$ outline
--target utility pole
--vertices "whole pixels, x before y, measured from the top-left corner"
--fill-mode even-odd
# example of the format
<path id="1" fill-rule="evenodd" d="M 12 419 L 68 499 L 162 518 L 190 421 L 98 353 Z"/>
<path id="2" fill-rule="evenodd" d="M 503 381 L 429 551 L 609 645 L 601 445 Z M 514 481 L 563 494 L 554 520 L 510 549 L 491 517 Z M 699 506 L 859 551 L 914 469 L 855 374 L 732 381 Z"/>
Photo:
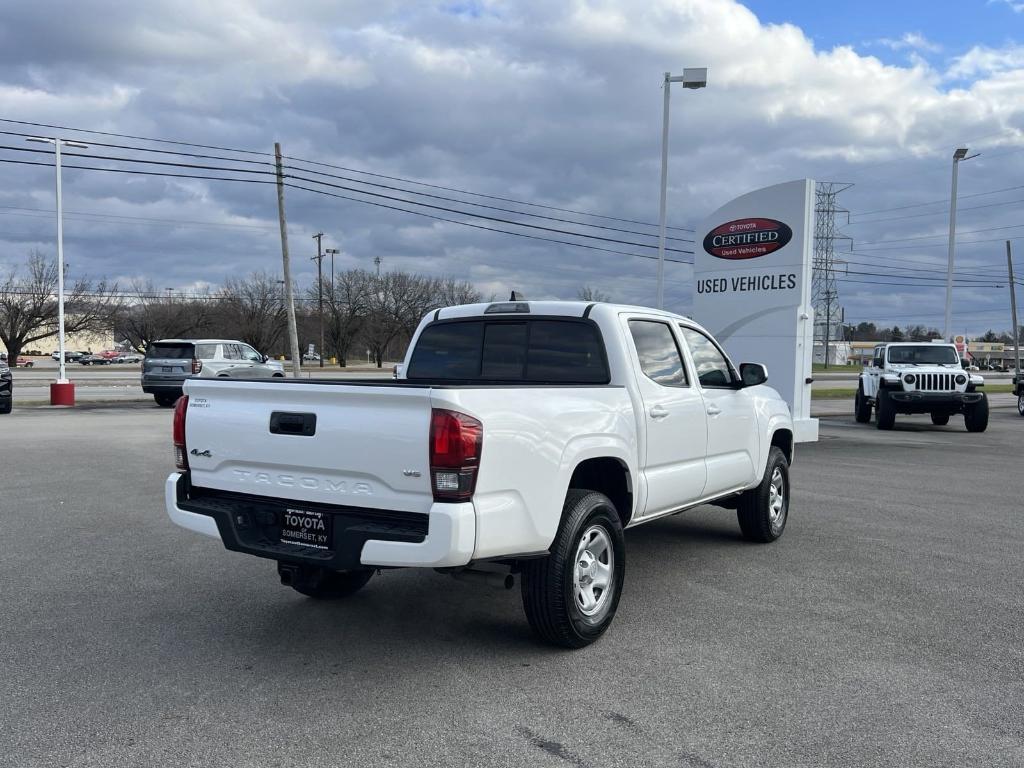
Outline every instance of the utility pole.
<path id="1" fill-rule="evenodd" d="M 299 352 L 295 311 L 293 285 L 291 276 L 284 202 L 284 178 L 280 143 L 275 142 L 274 148 L 280 233 L 282 250 L 283 274 L 285 287 L 289 342 L 293 376 L 299 378 L 301 371 L 301 356 Z"/>
<path id="2" fill-rule="evenodd" d="M 324 256 L 322 249 L 322 239 L 324 234 L 319 232 L 311 237 L 317 241 L 317 255 L 311 259 L 317 261 L 318 277 L 318 299 L 319 321 L 319 333 L 320 337 L 319 350 L 319 367 L 324 368 L 324 323 L 322 263 Z"/>
<path id="3" fill-rule="evenodd" d="M 1016 307 L 1014 274 L 1012 261 L 1011 240 L 1006 240 L 1006 247 L 1008 266 L 1009 285 L 1011 302 L 1012 330 L 1015 352 L 1015 378 L 1018 382 L 1021 376 L 1020 367 L 1020 347 L 1019 330 Z"/>

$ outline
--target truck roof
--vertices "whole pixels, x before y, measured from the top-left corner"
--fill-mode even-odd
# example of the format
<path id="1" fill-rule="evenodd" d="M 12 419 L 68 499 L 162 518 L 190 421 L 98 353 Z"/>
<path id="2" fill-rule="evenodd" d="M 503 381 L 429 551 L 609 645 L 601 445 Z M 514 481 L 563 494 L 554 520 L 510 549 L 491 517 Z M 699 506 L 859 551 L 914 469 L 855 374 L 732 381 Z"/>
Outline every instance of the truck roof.
<path id="1" fill-rule="evenodd" d="M 917 341 L 913 341 L 911 342 L 881 342 L 878 346 L 919 346 L 923 345 L 934 346 L 945 346 L 954 347 L 955 345 L 949 342 Z"/>
<path id="2" fill-rule="evenodd" d="M 434 312 L 431 320 L 488 315 L 499 317 L 541 315 L 575 317 L 594 317 L 598 315 L 614 316 L 624 312 L 640 312 L 664 317 L 669 320 L 681 320 L 701 330 L 706 330 L 697 322 L 686 316 L 666 311 L 641 306 L 577 300 L 570 301 L 556 300 L 542 300 L 540 301 L 503 301 L 460 305 L 438 309 Z M 525 305 L 526 310 L 516 309 L 516 305 L 521 306 Z"/>

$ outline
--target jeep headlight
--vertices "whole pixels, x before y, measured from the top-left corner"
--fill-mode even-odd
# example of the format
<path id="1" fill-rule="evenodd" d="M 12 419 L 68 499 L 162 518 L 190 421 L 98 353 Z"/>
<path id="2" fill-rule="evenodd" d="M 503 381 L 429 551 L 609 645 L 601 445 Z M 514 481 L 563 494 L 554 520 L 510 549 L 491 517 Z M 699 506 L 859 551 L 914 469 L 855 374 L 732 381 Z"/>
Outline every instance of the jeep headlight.
<path id="1" fill-rule="evenodd" d="M 908 385 L 912 385 L 916 382 L 916 377 L 912 374 L 907 373 L 903 378 L 903 381 Z"/>
<path id="2" fill-rule="evenodd" d="M 955 378 L 956 384 L 962 386 L 967 382 L 967 377 L 962 374 L 958 374 Z"/>

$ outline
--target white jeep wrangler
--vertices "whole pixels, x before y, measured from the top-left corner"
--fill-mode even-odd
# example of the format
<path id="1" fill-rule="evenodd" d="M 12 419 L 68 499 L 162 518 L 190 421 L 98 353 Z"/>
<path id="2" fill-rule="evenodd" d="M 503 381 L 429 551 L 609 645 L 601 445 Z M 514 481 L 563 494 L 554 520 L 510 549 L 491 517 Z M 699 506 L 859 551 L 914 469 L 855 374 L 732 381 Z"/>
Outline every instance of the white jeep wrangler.
<path id="1" fill-rule="evenodd" d="M 889 343 L 876 346 L 872 362 L 861 373 L 855 400 L 855 418 L 858 423 L 868 423 L 875 408 L 877 429 L 888 430 L 894 426 L 896 414 L 913 414 L 930 413 L 933 424 L 946 425 L 952 414 L 963 413 L 966 429 L 971 432 L 983 432 L 987 428 L 989 415 L 987 396 L 980 389 L 984 384 L 983 376 L 964 371 L 956 347 L 951 344 L 927 343 Z"/>

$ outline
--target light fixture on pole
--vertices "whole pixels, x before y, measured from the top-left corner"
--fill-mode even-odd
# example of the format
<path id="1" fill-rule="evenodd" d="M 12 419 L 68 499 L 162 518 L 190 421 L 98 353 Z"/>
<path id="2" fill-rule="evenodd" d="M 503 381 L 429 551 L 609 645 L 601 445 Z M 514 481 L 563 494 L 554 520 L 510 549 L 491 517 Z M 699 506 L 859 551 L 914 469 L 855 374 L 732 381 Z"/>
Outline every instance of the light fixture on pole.
<path id="1" fill-rule="evenodd" d="M 662 310 L 664 301 L 664 259 L 665 253 L 668 151 L 669 114 L 671 83 L 680 82 L 684 88 L 697 89 L 707 87 L 707 68 L 685 68 L 682 75 L 672 76 L 670 72 L 665 73 L 663 86 L 664 92 L 660 203 L 657 290 L 657 308 Z"/>
<path id="2" fill-rule="evenodd" d="M 51 405 L 74 405 L 74 385 L 66 379 L 65 338 L 64 281 L 63 230 L 61 154 L 61 147 L 89 148 L 87 144 L 50 137 L 29 137 L 25 140 L 29 142 L 45 143 L 53 145 L 55 154 L 56 200 L 58 287 L 58 332 L 59 370 L 57 382 L 51 384 Z"/>
<path id="3" fill-rule="evenodd" d="M 954 269 L 955 237 L 957 199 L 958 166 L 961 161 L 967 160 L 977 157 L 980 153 L 968 155 L 968 148 L 961 147 L 956 149 L 953 155 L 949 225 L 948 252 L 944 330 L 944 339 L 948 341 L 952 340 L 952 293 Z"/>

